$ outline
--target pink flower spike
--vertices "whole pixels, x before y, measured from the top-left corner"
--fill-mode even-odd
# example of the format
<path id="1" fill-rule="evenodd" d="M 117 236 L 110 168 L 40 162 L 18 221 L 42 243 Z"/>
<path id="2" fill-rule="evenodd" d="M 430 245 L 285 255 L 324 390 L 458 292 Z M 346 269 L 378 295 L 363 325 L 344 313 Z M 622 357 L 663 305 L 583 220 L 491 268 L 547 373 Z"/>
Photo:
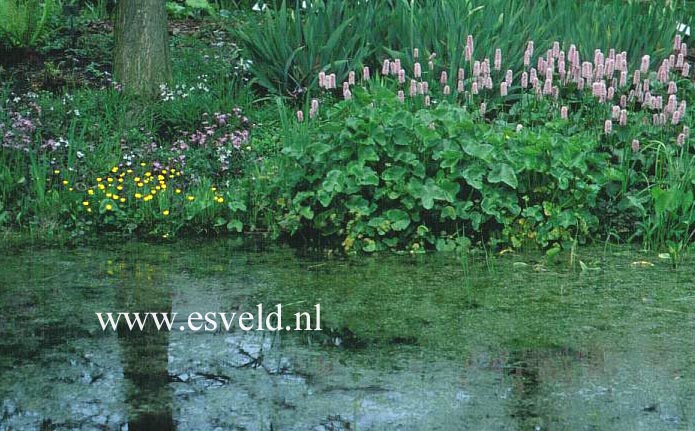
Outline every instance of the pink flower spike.
<path id="1" fill-rule="evenodd" d="M 686 77 L 690 76 L 689 75 L 690 69 L 690 64 L 688 63 L 684 63 L 681 74 L 681 76 Z"/>
<path id="2" fill-rule="evenodd" d="M 637 152 L 640 150 L 640 143 L 638 139 L 633 139 L 631 145 L 631 147 L 632 151 L 636 153 Z"/>
<path id="3" fill-rule="evenodd" d="M 434 62 L 429 60 L 428 65 L 430 71 L 434 70 Z"/>
<path id="4" fill-rule="evenodd" d="M 451 91 L 449 85 L 445 85 L 443 89 L 443 94 L 446 96 L 450 95 Z"/>
<path id="5" fill-rule="evenodd" d="M 681 147 L 684 145 L 685 141 L 685 135 L 682 133 L 678 135 L 677 140 L 676 142 L 679 147 Z"/>
<path id="6" fill-rule="evenodd" d="M 350 71 L 348 75 L 348 81 L 349 85 L 355 85 L 355 73 L 354 71 Z"/>
<path id="7" fill-rule="evenodd" d="M 382 70 L 382 75 L 386 76 L 387 75 L 389 74 L 390 70 L 390 61 L 387 59 L 383 61 Z"/>
<path id="8" fill-rule="evenodd" d="M 486 110 L 487 106 L 485 102 L 482 102 L 480 105 L 480 112 L 482 116 L 485 116 L 486 112 Z"/>
<path id="9" fill-rule="evenodd" d="M 626 109 L 622 109 L 620 112 L 619 119 L 619 125 L 622 126 L 626 126 L 627 124 L 627 111 Z"/>
<path id="10" fill-rule="evenodd" d="M 424 100 L 425 106 L 428 106 L 429 107 L 431 103 L 430 96 L 428 95 L 426 96 L 425 96 Z"/>
<path id="11" fill-rule="evenodd" d="M 685 57 L 687 57 L 688 53 L 687 50 L 688 50 L 686 42 L 681 44 L 680 53 Z"/>
<path id="12" fill-rule="evenodd" d="M 463 68 L 459 68 L 458 70 L 458 74 L 457 79 L 459 80 L 463 80 L 465 76 L 465 73 Z"/>
<path id="13" fill-rule="evenodd" d="M 411 98 L 416 96 L 418 91 L 418 88 L 417 81 L 413 80 L 411 80 L 410 83 L 409 91 L 409 95 Z"/>
<path id="14" fill-rule="evenodd" d="M 501 97 L 506 97 L 508 93 L 508 90 L 507 83 L 503 81 L 500 85 L 500 93 Z"/>
<path id="15" fill-rule="evenodd" d="M 464 82 L 463 80 L 459 80 L 457 84 L 457 92 L 459 93 L 463 93 L 464 91 Z"/>
<path id="16" fill-rule="evenodd" d="M 442 71 L 441 73 L 440 80 L 440 84 L 442 85 L 446 85 L 448 80 L 448 76 L 446 71 Z"/>
<path id="17" fill-rule="evenodd" d="M 319 88 L 324 88 L 326 85 L 326 76 L 325 72 L 321 71 L 318 76 L 319 82 Z"/>
<path id="18" fill-rule="evenodd" d="M 403 90 L 399 90 L 397 95 L 398 99 L 401 103 L 403 103 L 405 99 L 405 96 Z"/>
<path id="19" fill-rule="evenodd" d="M 670 81 L 668 87 L 667 93 L 670 94 L 675 94 L 677 91 L 677 86 L 675 82 L 674 81 Z"/>
<path id="20" fill-rule="evenodd" d="M 416 61 L 419 57 L 419 50 L 418 48 L 414 48 L 413 53 L 413 57 Z"/>
<path id="21" fill-rule="evenodd" d="M 676 110 L 673 114 L 671 121 L 671 124 L 674 125 L 678 125 L 680 121 L 681 117 L 680 116 L 680 112 Z"/>
<path id="22" fill-rule="evenodd" d="M 562 106 L 560 112 L 561 119 L 565 120 L 568 119 L 568 107 L 566 106 Z"/>
<path id="23" fill-rule="evenodd" d="M 296 112 L 297 119 L 299 123 L 302 123 L 304 120 L 304 115 L 303 111 L 300 110 Z"/>
<path id="24" fill-rule="evenodd" d="M 400 84 L 404 84 L 406 79 L 405 75 L 405 71 L 404 69 L 400 69 L 398 73 L 398 79 Z"/>
<path id="25" fill-rule="evenodd" d="M 620 116 L 621 109 L 620 106 L 616 105 L 613 105 L 612 107 L 612 111 L 611 115 L 612 119 L 617 120 Z"/>
<path id="26" fill-rule="evenodd" d="M 690 130 L 688 126 L 684 126 L 682 132 L 687 139 L 689 136 L 689 132 Z"/>
<path id="27" fill-rule="evenodd" d="M 502 56 L 501 49 L 497 48 L 495 51 L 494 60 L 494 69 L 499 71 L 500 69 L 501 71 L 502 63 Z"/>
<path id="28" fill-rule="evenodd" d="M 416 62 L 414 65 L 414 76 L 416 79 L 420 79 L 422 74 L 421 66 L 419 62 Z"/>
<path id="29" fill-rule="evenodd" d="M 473 95 L 477 95 L 478 93 L 478 84 L 477 82 L 473 82 L 471 86 L 471 92 Z"/>
<path id="30" fill-rule="evenodd" d="M 609 134 L 611 134 L 612 130 L 612 121 L 610 120 L 606 120 L 604 124 L 604 133 L 608 135 Z"/>
<path id="31" fill-rule="evenodd" d="M 674 40 L 674 44 L 673 48 L 675 51 L 679 51 L 681 48 L 681 36 L 680 34 L 676 34 Z"/>
<path id="32" fill-rule="evenodd" d="M 521 79 L 520 78 L 521 87 L 525 89 L 528 87 L 528 76 L 527 72 L 522 72 Z"/>
<path id="33" fill-rule="evenodd" d="M 649 70 L 650 62 L 650 57 L 649 55 L 645 55 L 642 57 L 640 70 L 642 74 L 647 74 Z"/>
<path id="34" fill-rule="evenodd" d="M 344 99 L 347 100 L 351 100 L 352 98 L 352 94 L 348 87 L 343 93 Z"/>
<path id="35" fill-rule="evenodd" d="M 363 80 L 366 81 L 370 80 L 370 71 L 369 67 L 365 66 L 363 69 Z"/>
<path id="36" fill-rule="evenodd" d="M 513 77 L 513 71 L 510 69 L 509 68 L 506 72 L 505 79 L 506 84 L 507 82 L 507 86 L 511 86 L 512 85 Z"/>

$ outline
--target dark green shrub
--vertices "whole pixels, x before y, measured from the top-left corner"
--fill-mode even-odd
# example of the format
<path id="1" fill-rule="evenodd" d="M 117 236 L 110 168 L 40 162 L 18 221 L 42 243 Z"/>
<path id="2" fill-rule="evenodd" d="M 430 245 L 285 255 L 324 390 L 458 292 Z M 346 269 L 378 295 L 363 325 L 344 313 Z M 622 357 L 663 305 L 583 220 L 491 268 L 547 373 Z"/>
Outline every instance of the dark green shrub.
<path id="1" fill-rule="evenodd" d="M 388 89 L 377 88 L 369 92 L 356 88 L 353 100 L 338 103 L 322 116 L 322 120 L 287 126 L 284 152 L 286 159 L 278 185 L 282 195 L 280 202 L 284 209 L 280 223 L 290 234 L 301 230 L 341 239 L 345 250 L 416 249 L 427 247 L 450 250 L 464 237 L 492 239 L 515 246 L 528 242 L 544 247 L 576 240 L 585 241 L 598 228 L 598 218 L 592 214 L 608 162 L 608 155 L 595 152 L 599 142 L 585 134 L 566 137 L 561 133 L 562 123 L 550 123 L 546 129 L 517 131 L 508 125 L 486 124 L 463 108 L 444 102 L 433 108 L 404 104 Z"/>

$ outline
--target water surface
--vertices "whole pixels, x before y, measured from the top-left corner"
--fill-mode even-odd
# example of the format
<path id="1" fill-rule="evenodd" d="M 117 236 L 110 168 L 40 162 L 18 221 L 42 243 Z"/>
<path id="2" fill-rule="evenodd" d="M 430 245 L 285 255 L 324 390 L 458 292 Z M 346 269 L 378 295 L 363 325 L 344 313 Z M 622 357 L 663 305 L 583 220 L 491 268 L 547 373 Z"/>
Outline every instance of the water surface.
<path id="1" fill-rule="evenodd" d="M 200 242 L 107 244 L 97 248 L 4 248 L 0 254 L 0 430 L 613 430 L 695 430 L 695 266 L 689 261 L 674 269 L 664 260 L 626 248 L 581 249 L 573 266 L 565 256 L 552 263 L 533 254 L 464 259 L 448 254 L 389 256 L 345 259 L 223 240 Z M 285 305 L 284 316 L 321 304 L 322 332 L 274 332 L 102 331 L 94 313 L 109 311 L 157 311 L 161 312 L 254 311 L 257 303 Z"/>

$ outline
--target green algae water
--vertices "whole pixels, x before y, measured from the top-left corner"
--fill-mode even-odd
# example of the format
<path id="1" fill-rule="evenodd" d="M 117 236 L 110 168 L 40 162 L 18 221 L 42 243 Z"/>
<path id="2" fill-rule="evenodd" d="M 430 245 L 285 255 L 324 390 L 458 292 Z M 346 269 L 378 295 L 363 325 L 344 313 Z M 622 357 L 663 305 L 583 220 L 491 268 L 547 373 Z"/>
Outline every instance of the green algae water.
<path id="1" fill-rule="evenodd" d="M 565 256 L 551 262 L 536 254 L 508 254 L 490 259 L 442 254 L 341 258 L 226 240 L 161 244 L 129 243 L 96 248 L 4 248 L 0 258 L 0 430 L 695 430 L 695 266 L 688 260 L 674 270 L 669 262 L 626 248 L 581 249 L 571 264 Z M 194 312 L 255 310 L 257 304 L 283 304 L 284 313 L 300 312 L 321 304 L 321 331 L 177 331 L 155 331 L 102 330 L 95 312 L 175 312 L 182 317 Z"/>

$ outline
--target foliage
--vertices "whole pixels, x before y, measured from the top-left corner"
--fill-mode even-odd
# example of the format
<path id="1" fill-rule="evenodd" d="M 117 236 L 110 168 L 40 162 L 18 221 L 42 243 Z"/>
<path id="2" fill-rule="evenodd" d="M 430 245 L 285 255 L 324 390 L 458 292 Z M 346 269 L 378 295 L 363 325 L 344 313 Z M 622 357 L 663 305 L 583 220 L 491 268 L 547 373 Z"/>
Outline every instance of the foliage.
<path id="1" fill-rule="evenodd" d="M 193 18 L 200 18 L 206 15 L 211 16 L 215 15 L 215 11 L 212 5 L 206 0 L 186 0 L 181 2 L 173 1 L 166 1 L 166 10 L 171 17 L 176 19 Z"/>
<path id="2" fill-rule="evenodd" d="M 53 15 L 57 13 L 57 4 L 52 0 L 0 0 L 0 48 L 10 49 L 11 48 L 27 48 L 36 47 L 46 35 L 49 28 L 50 20 Z"/>
<path id="3" fill-rule="evenodd" d="M 444 102 L 433 109 L 415 106 L 406 108 L 383 87 L 370 91 L 356 90 L 353 101 L 339 103 L 325 114 L 325 121 L 296 125 L 284 151 L 291 162 L 284 166 L 283 195 L 286 206 L 281 223 L 291 234 L 301 229 L 310 229 L 322 235 L 337 235 L 342 239 L 345 250 L 413 249 L 435 246 L 439 249 L 452 249 L 461 236 L 480 237 L 481 232 L 501 233 L 503 242 L 518 246 L 527 241 L 545 247 L 578 239 L 584 241 L 597 231 L 598 219 L 591 211 L 595 207 L 607 162 L 605 154 L 595 153 L 597 142 L 584 134 L 564 138 L 556 131 L 565 125 L 557 122 L 537 131 L 523 130 L 517 132 L 508 126 L 481 123 L 464 109 Z"/>
<path id="4" fill-rule="evenodd" d="M 252 63 L 251 70 L 254 75 L 254 82 L 269 91 L 287 96 L 300 97 L 311 87 L 317 85 L 316 77 L 319 71 L 330 67 L 344 78 L 348 70 L 360 64 L 370 50 L 365 38 L 371 33 L 370 26 L 373 22 L 377 7 L 329 0 L 311 2 L 304 10 L 300 5 L 291 10 L 284 1 L 277 11 L 269 9 L 265 12 L 263 19 L 252 22 L 246 27 L 231 30 L 247 53 Z"/>

